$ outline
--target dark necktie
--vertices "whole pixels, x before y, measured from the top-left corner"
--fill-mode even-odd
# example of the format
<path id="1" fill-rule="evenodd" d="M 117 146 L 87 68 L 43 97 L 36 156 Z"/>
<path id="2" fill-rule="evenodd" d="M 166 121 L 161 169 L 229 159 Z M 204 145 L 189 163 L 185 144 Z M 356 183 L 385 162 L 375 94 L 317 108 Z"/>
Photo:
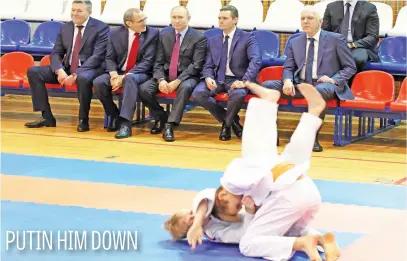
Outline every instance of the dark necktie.
<path id="1" fill-rule="evenodd" d="M 132 43 L 131 49 L 129 55 L 126 67 L 126 73 L 130 71 L 136 64 L 136 62 L 139 46 L 139 33 L 136 33 L 134 34 L 135 38 Z"/>
<path id="2" fill-rule="evenodd" d="M 79 53 L 81 45 L 82 36 L 82 32 L 81 32 L 84 26 L 80 25 L 79 25 L 75 27 L 79 28 L 78 29 L 78 31 L 77 35 L 75 39 L 74 48 L 72 54 L 71 64 L 70 69 L 71 74 L 76 73 L 77 70 L 79 66 Z"/>
<path id="3" fill-rule="evenodd" d="M 180 40 L 181 34 L 179 33 L 177 33 L 176 37 L 176 41 L 173 48 L 170 65 L 169 70 L 169 80 L 172 81 L 176 79 L 178 74 L 178 65 L 180 49 Z"/>
<path id="4" fill-rule="evenodd" d="M 345 39 L 348 39 L 349 24 L 350 18 L 350 8 L 351 4 L 349 3 L 347 3 L 346 6 L 346 12 L 343 20 L 341 26 L 340 32 L 343 36 L 344 34 Z"/>
<path id="5" fill-rule="evenodd" d="M 228 48 L 228 43 L 229 37 L 227 34 L 224 38 L 224 41 L 222 46 L 220 62 L 218 70 L 217 77 L 218 82 L 222 84 L 225 83 L 226 69 L 227 64 Z"/>
<path id="6" fill-rule="evenodd" d="M 309 38 L 310 43 L 309 45 L 306 64 L 305 78 L 305 82 L 312 84 L 313 79 L 312 78 L 312 71 L 314 56 L 314 38 Z"/>

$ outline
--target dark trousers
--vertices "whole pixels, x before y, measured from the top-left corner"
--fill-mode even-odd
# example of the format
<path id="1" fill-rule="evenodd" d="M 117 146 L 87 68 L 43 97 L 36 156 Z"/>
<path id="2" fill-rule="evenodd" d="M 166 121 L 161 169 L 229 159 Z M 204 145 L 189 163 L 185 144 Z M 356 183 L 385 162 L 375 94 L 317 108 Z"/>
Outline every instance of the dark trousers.
<path id="1" fill-rule="evenodd" d="M 213 92 L 208 88 L 205 81 L 201 81 L 195 89 L 192 94 L 193 100 L 205 108 L 220 122 L 225 122 L 226 126 L 231 126 L 235 118 L 238 114 L 242 107 L 246 96 L 248 92 L 247 88 L 237 89 L 232 89 L 231 86 L 238 79 L 234 77 L 227 76 L 224 84 L 217 83 L 217 87 Z M 217 103 L 214 97 L 217 94 L 222 92 L 227 92 L 228 96 L 227 109 L 225 110 L 222 105 L 218 104 Z"/>
<path id="2" fill-rule="evenodd" d="M 96 78 L 93 82 L 94 86 L 96 95 L 101 102 L 107 115 L 111 116 L 113 118 L 120 116 L 128 121 L 132 121 L 136 107 L 136 103 L 138 99 L 139 86 L 146 81 L 147 81 L 149 76 L 146 74 L 132 74 L 125 76 L 122 83 L 124 92 L 123 93 L 123 98 L 122 107 L 120 111 L 116 105 L 113 100 L 112 87 L 110 83 L 110 75 L 106 73 Z"/>
<path id="3" fill-rule="evenodd" d="M 176 91 L 176 98 L 173 105 L 167 121 L 168 123 L 172 123 L 179 124 L 183 116 L 184 110 L 194 89 L 198 82 L 198 79 L 191 78 L 182 82 Z M 144 83 L 140 86 L 139 95 L 140 99 L 149 109 L 152 116 L 157 119 L 162 119 L 166 118 L 165 112 L 158 102 L 156 96 L 159 92 L 158 86 L 158 82 L 154 79 L 150 79 Z"/>
<path id="4" fill-rule="evenodd" d="M 52 70 L 50 66 L 35 66 L 28 69 L 27 76 L 29 81 L 32 94 L 32 98 L 33 106 L 34 111 L 51 112 L 47 90 L 45 86 L 45 83 L 58 84 L 57 76 Z M 104 71 L 101 69 L 95 69 L 91 70 L 88 70 L 84 72 L 77 75 L 76 83 L 77 87 L 77 91 L 78 99 L 80 104 L 79 113 L 79 119 L 88 120 L 92 95 L 93 80 Z"/>

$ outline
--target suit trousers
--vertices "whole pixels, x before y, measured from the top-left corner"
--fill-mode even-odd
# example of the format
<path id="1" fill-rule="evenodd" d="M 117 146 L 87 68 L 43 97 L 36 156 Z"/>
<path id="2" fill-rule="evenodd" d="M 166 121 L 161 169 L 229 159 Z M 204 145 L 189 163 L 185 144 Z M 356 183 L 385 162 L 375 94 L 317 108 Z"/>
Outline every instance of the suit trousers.
<path id="1" fill-rule="evenodd" d="M 117 105 L 113 102 L 112 87 L 110 83 L 110 76 L 107 72 L 94 80 L 95 93 L 96 95 L 103 105 L 106 114 L 114 118 L 118 117 L 120 112 L 120 116 L 132 122 L 138 99 L 138 92 L 139 86 L 143 83 L 148 80 L 149 74 L 130 74 L 124 77 L 122 84 L 124 89 L 123 96 L 122 106 L 119 113 Z"/>
<path id="2" fill-rule="evenodd" d="M 244 100 L 249 91 L 245 88 L 239 89 L 232 89 L 231 86 L 237 79 L 236 77 L 226 76 L 225 84 L 221 84 L 216 81 L 217 87 L 213 92 L 208 88 L 205 81 L 201 81 L 195 89 L 192 94 L 193 100 L 205 108 L 220 122 L 225 122 L 226 126 L 230 127 L 237 116 L 244 103 Z M 222 92 L 227 92 L 228 96 L 227 109 L 225 110 L 223 106 L 217 103 L 214 97 L 217 93 L 218 94 Z"/>
<path id="3" fill-rule="evenodd" d="M 57 76 L 52 70 L 50 66 L 35 66 L 28 69 L 27 75 L 32 93 L 33 110 L 36 111 L 43 111 L 41 112 L 51 111 L 51 108 L 49 102 L 47 90 L 45 86 L 46 83 L 54 84 L 58 84 Z M 103 73 L 103 69 L 91 69 L 93 70 L 88 70 L 77 75 L 76 83 L 78 99 L 80 104 L 79 113 L 79 119 L 88 120 L 89 116 L 90 107 L 92 96 L 92 92 L 93 80 L 98 76 Z M 67 68 L 65 71 L 69 71 Z"/>
<path id="4" fill-rule="evenodd" d="M 169 123 L 174 123 L 178 125 L 181 121 L 183 114 L 185 108 L 194 89 L 198 82 L 198 80 L 194 78 L 190 78 L 182 82 L 176 91 L 176 98 L 173 105 L 167 121 Z M 165 119 L 167 116 L 164 110 L 160 105 L 157 100 L 156 96 L 159 92 L 158 86 L 158 82 L 154 79 L 150 79 L 141 85 L 139 93 L 140 99 L 149 109 L 152 116 L 156 119 Z"/>
<path id="5" fill-rule="evenodd" d="M 281 98 L 289 100 L 293 99 L 297 99 L 304 98 L 304 97 L 301 93 L 297 87 L 297 84 L 294 84 L 295 90 L 295 95 L 293 96 L 288 96 L 284 94 L 282 90 L 283 88 L 283 81 L 277 80 L 269 80 L 271 81 L 267 81 L 263 82 L 262 86 L 267 88 L 270 89 L 278 91 L 281 93 Z M 319 83 L 315 81 L 312 83 L 321 95 L 324 100 L 327 101 L 332 100 L 336 98 L 336 95 L 335 90 L 336 86 L 330 83 Z M 325 117 L 325 110 L 320 114 L 320 118 L 323 120 Z"/>

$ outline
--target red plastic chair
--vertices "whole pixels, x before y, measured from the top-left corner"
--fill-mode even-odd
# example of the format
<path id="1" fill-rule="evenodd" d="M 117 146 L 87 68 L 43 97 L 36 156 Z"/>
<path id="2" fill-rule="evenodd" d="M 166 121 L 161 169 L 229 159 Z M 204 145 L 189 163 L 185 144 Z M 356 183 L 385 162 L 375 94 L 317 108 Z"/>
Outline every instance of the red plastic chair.
<path id="1" fill-rule="evenodd" d="M 45 66 L 50 65 L 50 56 L 48 55 L 42 58 L 40 62 L 40 66 Z M 64 89 L 62 88 L 64 87 L 59 84 L 52 84 L 46 83 L 48 84 L 45 84 L 47 89 Z"/>
<path id="2" fill-rule="evenodd" d="M 354 79 L 351 89 L 355 96 L 355 100 L 340 101 L 340 106 L 343 108 L 355 108 L 362 109 L 383 110 L 394 100 L 395 92 L 395 86 L 394 79 L 392 75 L 386 72 L 380 71 L 365 71 L 357 74 Z"/>
<path id="3" fill-rule="evenodd" d="M 267 67 L 261 70 L 258 76 L 258 80 L 259 84 L 261 84 L 265 81 L 270 80 L 282 80 L 283 66 L 270 66 L 272 67 Z M 225 102 L 229 99 L 227 93 L 220 93 L 215 96 L 215 100 Z M 247 102 L 246 103 L 252 98 L 257 96 L 252 94 L 248 94 L 243 102 Z M 278 103 L 281 104 L 288 104 L 288 100 L 280 99 Z"/>
<path id="4" fill-rule="evenodd" d="M 0 58 L 1 68 L 1 73 L 0 86 L 5 87 L 20 88 L 26 80 L 28 83 L 27 76 L 27 71 L 30 67 L 34 66 L 34 58 L 29 54 L 21 52 L 12 52 L 6 54 Z"/>
<path id="5" fill-rule="evenodd" d="M 390 103 L 390 109 L 393 111 L 402 111 L 406 112 L 407 110 L 407 78 L 405 78 L 402 83 L 398 97 L 396 101 Z"/>

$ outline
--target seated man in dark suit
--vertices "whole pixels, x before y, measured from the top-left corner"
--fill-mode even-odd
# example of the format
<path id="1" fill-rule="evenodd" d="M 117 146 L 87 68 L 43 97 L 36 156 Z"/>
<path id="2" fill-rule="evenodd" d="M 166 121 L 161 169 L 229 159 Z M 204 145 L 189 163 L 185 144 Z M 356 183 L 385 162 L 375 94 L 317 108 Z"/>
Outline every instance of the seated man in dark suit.
<path id="1" fill-rule="evenodd" d="M 241 139 L 243 129 L 239 122 L 239 118 L 238 114 L 243 104 L 248 91 L 245 87 L 243 82 L 248 81 L 255 82 L 261 67 L 261 55 L 260 48 L 255 38 L 252 34 L 236 28 L 239 16 L 238 11 L 235 7 L 230 5 L 222 8 L 219 14 L 219 27 L 223 30 L 223 34 L 211 38 L 208 42 L 208 51 L 201 79 L 204 79 L 195 89 L 192 95 L 194 100 L 199 104 L 207 109 L 222 125 L 219 139 L 223 141 L 231 140 L 231 127 L 237 137 Z M 217 104 L 213 96 L 222 92 L 227 92 L 228 96 L 227 111 L 219 104 Z"/>
<path id="2" fill-rule="evenodd" d="M 117 138 L 126 138 L 132 136 L 132 123 L 136 105 L 138 98 L 138 90 L 139 86 L 151 77 L 156 54 L 156 49 L 159 30 L 145 25 L 147 18 L 141 10 L 136 8 L 130 8 L 123 14 L 124 26 L 122 26 L 110 34 L 108 43 L 106 59 L 106 73 L 100 76 L 94 80 L 95 91 L 96 95 L 102 103 L 106 113 L 112 118 L 107 129 L 108 132 L 117 131 L 120 125 L 120 129 L 115 136 Z M 120 112 L 113 100 L 112 92 L 118 91 L 122 87 L 124 90 L 122 106 Z"/>
<path id="3" fill-rule="evenodd" d="M 153 78 L 141 85 L 139 93 L 141 101 L 149 108 L 151 114 L 155 119 L 155 124 L 151 130 L 151 134 L 157 134 L 161 133 L 165 125 L 165 130 L 163 134 L 163 139 L 170 142 L 175 140 L 173 127 L 179 124 L 182 118 L 184 109 L 188 103 L 192 92 L 199 80 L 205 58 L 207 41 L 205 36 L 199 31 L 188 26 L 190 15 L 188 11 L 185 7 L 179 6 L 172 9 L 171 14 L 171 28 L 164 29 L 160 32 Z M 177 91 L 172 110 L 168 117 L 164 110 L 157 101 L 156 94 L 160 92 L 167 94 Z"/>
<path id="4" fill-rule="evenodd" d="M 79 111 L 79 123 L 77 127 L 77 131 L 82 132 L 89 131 L 89 113 L 92 95 L 93 80 L 104 72 L 101 66 L 105 57 L 109 30 L 109 26 L 101 21 L 90 17 L 92 10 L 92 5 L 91 1 L 75 0 L 72 4 L 71 15 L 72 21 L 64 24 L 60 32 L 57 37 L 51 56 L 51 66 L 36 66 L 29 68 L 27 74 L 32 92 L 32 98 L 34 111 L 42 111 L 42 118 L 34 122 L 25 123 L 25 126 L 29 128 L 48 127 L 56 127 L 56 120 L 51 111 L 46 88 L 45 83 L 55 84 L 59 83 L 64 86 L 71 86 L 76 83 L 80 106 Z"/>
<path id="5" fill-rule="evenodd" d="M 311 6 L 306 6 L 301 14 L 301 23 L 304 33 L 292 40 L 287 49 L 287 57 L 284 64 L 283 77 L 282 81 L 266 81 L 261 85 L 275 91 L 277 102 L 282 92 L 285 99 L 299 98 L 303 98 L 296 86 L 301 83 L 307 83 L 313 85 L 320 93 L 326 102 L 327 101 L 337 98 L 341 100 L 348 100 L 355 99 L 347 83 L 352 76 L 356 73 L 356 66 L 349 49 L 343 36 L 339 34 L 321 30 L 321 19 L 318 10 Z M 323 149 L 319 143 L 317 134 L 314 145 L 313 151 L 321 152 Z M 325 116 L 325 111 L 320 116 L 323 121 Z"/>
<path id="6" fill-rule="evenodd" d="M 358 71 L 361 71 L 367 61 L 378 61 L 377 46 L 379 39 L 379 19 L 376 6 L 373 4 L 366 1 L 356 0 L 345 0 L 343 1 L 336 1 L 328 4 L 324 14 L 322 29 L 328 31 L 339 33 L 345 37 L 348 46 L 352 51 L 353 60 L 355 60 Z"/>

